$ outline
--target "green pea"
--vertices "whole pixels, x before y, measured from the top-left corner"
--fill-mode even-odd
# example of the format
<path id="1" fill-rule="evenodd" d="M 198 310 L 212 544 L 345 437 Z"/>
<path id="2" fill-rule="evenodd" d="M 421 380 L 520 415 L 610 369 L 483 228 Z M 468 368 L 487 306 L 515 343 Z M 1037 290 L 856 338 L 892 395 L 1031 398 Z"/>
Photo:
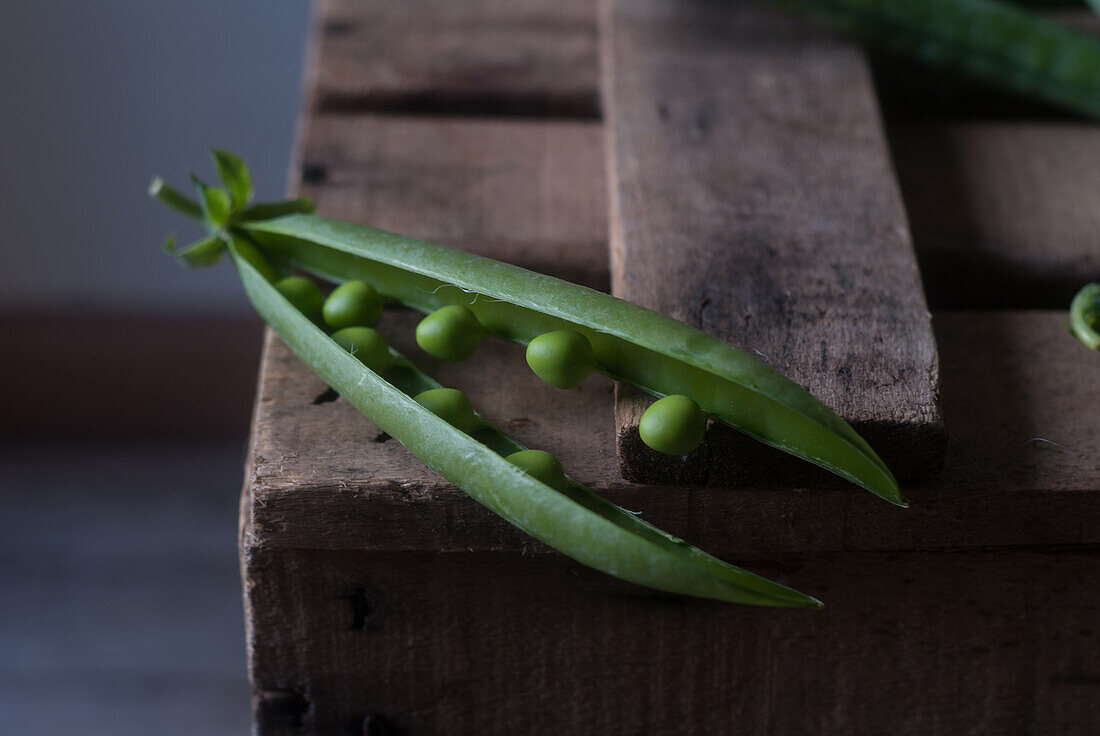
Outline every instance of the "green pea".
<path id="1" fill-rule="evenodd" d="M 681 395 L 671 395 L 654 402 L 644 413 L 639 424 L 639 430 L 642 441 L 651 448 L 662 453 L 672 455 L 682 455 L 692 451 L 702 442 L 706 428 L 707 416 L 691 398 Z"/>
<path id="2" fill-rule="evenodd" d="M 383 338 L 377 331 L 369 327 L 353 326 L 339 330 L 331 335 L 333 340 L 373 371 L 378 372 L 389 366 L 393 359 Z"/>
<path id="3" fill-rule="evenodd" d="M 562 466 L 555 456 L 546 451 L 529 449 L 516 452 L 506 456 L 506 460 L 517 466 L 537 480 L 557 490 L 561 490 L 568 485 Z"/>
<path id="4" fill-rule="evenodd" d="M 322 325 L 322 306 L 324 299 L 318 285 L 305 277 L 291 276 L 282 279 L 275 283 L 275 288 L 297 309 L 318 325 Z"/>
<path id="5" fill-rule="evenodd" d="M 324 302 L 323 315 L 325 322 L 335 330 L 355 326 L 374 327 L 382 317 L 383 299 L 373 287 L 361 280 L 349 280 L 332 291 Z"/>
<path id="6" fill-rule="evenodd" d="M 419 346 L 426 352 L 435 357 L 449 361 L 460 361 L 472 355 L 485 333 L 476 316 L 466 307 L 458 305 L 449 305 L 436 310 L 423 319 L 416 328 L 416 339 Z"/>
<path id="7" fill-rule="evenodd" d="M 578 332 L 567 330 L 558 330 L 539 335 L 529 343 L 526 352 L 526 360 L 533 372 L 543 381 L 561 389 L 571 389 L 580 385 L 588 375 L 596 369 L 596 362 L 592 347 L 587 338 Z"/>
<path id="8" fill-rule="evenodd" d="M 459 430 L 468 433 L 473 429 L 477 422 L 472 406 L 467 396 L 459 390 L 450 388 L 437 388 L 428 390 L 416 395 L 414 399 L 423 406 Z"/>

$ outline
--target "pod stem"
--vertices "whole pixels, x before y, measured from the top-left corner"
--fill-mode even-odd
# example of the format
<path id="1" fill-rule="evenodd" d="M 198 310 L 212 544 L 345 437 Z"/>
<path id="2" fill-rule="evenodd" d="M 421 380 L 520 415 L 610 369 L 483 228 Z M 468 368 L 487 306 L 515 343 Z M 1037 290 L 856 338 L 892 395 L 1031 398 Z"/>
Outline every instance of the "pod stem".
<path id="1" fill-rule="evenodd" d="M 174 210 L 194 220 L 203 222 L 203 213 L 199 204 L 168 184 L 160 177 L 154 177 L 148 189 L 149 195 Z"/>

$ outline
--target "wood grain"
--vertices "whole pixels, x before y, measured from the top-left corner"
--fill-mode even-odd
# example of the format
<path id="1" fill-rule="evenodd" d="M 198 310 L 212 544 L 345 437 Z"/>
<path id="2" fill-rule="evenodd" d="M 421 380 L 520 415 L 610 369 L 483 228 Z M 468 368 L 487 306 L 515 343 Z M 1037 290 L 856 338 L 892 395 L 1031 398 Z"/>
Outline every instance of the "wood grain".
<path id="1" fill-rule="evenodd" d="M 444 481 L 332 393 L 268 332 L 239 521 L 255 732 L 260 734 L 603 733 L 883 733 L 917 734 L 1084 733 L 1095 719 L 1100 601 L 1092 581 L 1100 569 L 1100 446 L 1093 415 L 1094 357 L 1062 332 L 1060 313 L 944 313 L 936 318 L 951 444 L 942 475 L 904 487 L 914 506 L 903 512 L 823 472 L 812 472 L 791 489 L 750 468 L 725 488 L 637 485 L 618 476 L 612 382 L 595 376 L 574 392 L 556 391 L 530 375 L 518 346 L 487 340 L 470 361 L 440 364 L 415 348 L 412 312 L 388 311 L 380 327 L 388 340 L 529 445 L 554 451 L 574 476 L 622 506 L 710 551 L 826 598 L 823 613 L 775 612 L 662 596 L 590 571 L 524 536 Z M 596 67 L 590 3 L 325 1 L 320 4 L 290 190 L 317 198 L 320 212 L 472 250 L 608 289 L 602 128 L 593 121 L 500 120 L 488 115 L 594 116 Z M 711 4 L 720 17 L 702 38 L 679 38 L 710 70 L 754 72 L 730 118 L 744 120 L 750 103 L 769 114 L 745 141 L 785 126 L 799 147 L 767 155 L 750 147 L 729 160 L 774 164 L 768 187 L 741 170 L 758 244 L 770 246 L 793 203 L 819 215 L 806 242 L 786 233 L 775 248 L 834 248 L 842 235 L 854 244 L 832 267 L 799 282 L 798 302 L 829 297 L 843 284 L 853 305 L 817 316 L 791 312 L 790 319 L 859 320 L 842 340 L 856 345 L 882 323 L 857 264 L 886 262 L 895 279 L 874 282 L 893 298 L 910 296 L 917 277 L 887 257 L 908 240 L 877 124 L 863 85 L 836 87 L 837 58 L 862 71 L 860 56 L 797 24 L 776 26 L 773 15 L 736 4 L 738 68 L 713 49 L 728 39 L 726 5 Z M 694 118 L 675 104 L 656 114 L 701 148 L 726 134 L 723 90 Z M 693 176 L 688 187 L 654 206 L 681 208 L 720 183 Z M 776 164 L 806 167 L 818 188 L 774 176 Z M 702 325 L 731 300 L 724 292 L 685 317 Z M 808 77 L 813 83 L 810 124 L 791 124 Z M 768 52 L 790 60 L 786 77 L 747 62 Z M 765 466 L 803 468 L 796 459 L 753 453 Z M 882 448 L 908 454 L 920 441 L 884 438 Z M 924 343 L 928 325 L 892 336 Z M 865 379 L 862 359 L 840 385 Z M 835 106 L 869 113 L 852 124 Z M 767 285 L 786 278 L 758 265 Z M 823 350 L 810 353 L 828 367 L 837 359 Z M 857 216 L 835 214 L 859 201 Z M 477 120 L 425 115 L 476 114 Z M 910 384 L 890 373 L 888 387 Z"/>
<path id="2" fill-rule="evenodd" d="M 388 313 L 379 327 L 388 340 L 443 383 L 464 390 L 478 408 L 529 446 L 554 452 L 573 476 L 617 503 L 698 546 L 731 559 L 862 550 L 886 551 L 1099 544 L 1100 538 L 1100 440 L 1094 412 L 1095 356 L 1063 331 L 1061 313 L 941 313 L 935 318 L 944 364 L 944 399 L 952 440 L 945 469 L 938 478 L 902 487 L 914 505 L 904 512 L 823 471 L 797 489 L 751 484 L 725 488 L 638 485 L 622 480 L 616 468 L 611 381 L 595 376 L 573 391 L 559 391 L 540 382 L 525 366 L 522 347 L 488 339 L 468 363 L 445 363 L 426 356 L 414 344 L 415 313 Z M 476 504 L 410 455 L 397 441 L 386 437 L 343 400 L 315 403 L 327 390 L 278 339 L 269 336 L 255 415 L 244 516 L 247 546 L 408 551 L 508 550 L 548 553 L 544 548 Z M 785 454 L 776 462 L 801 464 Z M 493 370 L 471 370 L 472 365 L 494 366 Z"/>
<path id="3" fill-rule="evenodd" d="M 603 66 L 609 142 L 612 290 L 617 296 L 670 315 L 752 352 L 805 387 L 855 426 L 901 478 L 936 470 L 942 461 L 946 438 L 938 403 L 939 377 L 935 345 L 899 192 L 892 172 L 869 74 L 861 52 L 792 18 L 756 4 L 698 0 L 616 0 L 607 4 Z M 803 480 L 774 473 L 775 459 L 727 428 L 715 425 L 701 448 L 683 459 L 660 455 L 641 444 L 636 423 L 652 399 L 625 387 L 617 400 L 618 448 L 623 474 L 636 481 L 727 484 L 746 476 L 791 485 Z"/>
<path id="4" fill-rule="evenodd" d="M 933 308 L 1066 308 L 1080 286 L 1100 276 L 1100 212 L 1093 194 L 1100 189 L 1100 129 L 1079 123 L 1051 121 L 985 122 L 920 123 L 891 129 L 894 156 L 916 243 L 928 299 Z"/>
<path id="5" fill-rule="evenodd" d="M 758 609 L 650 594 L 595 575 L 563 559 L 483 552 L 447 554 L 265 549 L 252 549 L 246 563 L 252 579 L 253 665 L 263 735 L 359 733 L 367 717 L 396 734 L 895 734 L 929 736 L 1024 734 L 1092 734 L 1100 698 L 1100 597 L 1093 582 L 1100 568 L 1096 552 L 1053 554 L 1030 552 L 839 554 L 757 565 L 761 570 L 828 599 L 822 612 Z"/>
<path id="6" fill-rule="evenodd" d="M 597 118 L 598 112 L 595 11 L 593 0 L 561 0 L 551 3 L 534 0 L 402 0 L 322 0 L 316 8 L 315 50 L 309 83 L 314 105 L 323 110 L 376 111 L 411 114 L 555 116 Z"/>
<path id="7" fill-rule="evenodd" d="M 320 213 L 439 243 L 451 245 L 604 290 L 608 288 L 606 193 L 599 124 L 586 122 L 431 119 L 326 113 L 313 115 L 302 123 L 297 160 L 291 175 L 293 193 L 313 197 Z"/>
<path id="8" fill-rule="evenodd" d="M 904 513 L 852 488 L 732 489 L 634 486 L 615 474 L 609 382 L 592 378 L 576 392 L 558 392 L 530 377 L 517 346 L 488 341 L 473 359 L 502 369 L 474 374 L 415 354 L 411 334 L 416 315 L 390 313 L 382 327 L 388 338 L 531 445 L 552 449 L 577 476 L 644 518 L 747 567 L 825 597 L 829 606 L 820 614 L 766 611 L 656 595 L 580 567 L 517 532 L 427 470 L 341 400 L 314 404 L 325 388 L 273 337 L 268 342 L 244 514 L 243 554 L 256 711 L 261 734 L 340 733 L 369 721 L 400 733 L 910 733 L 915 734 L 1088 733 L 1096 700 L 1099 597 L 1090 582 L 1100 570 L 1095 552 L 1100 542 L 1100 452 L 1090 400 L 1095 357 L 1061 331 L 1059 313 L 948 313 L 935 318 L 943 355 L 945 407 L 954 438 L 947 469 L 936 481 L 905 488 L 915 505 Z"/>

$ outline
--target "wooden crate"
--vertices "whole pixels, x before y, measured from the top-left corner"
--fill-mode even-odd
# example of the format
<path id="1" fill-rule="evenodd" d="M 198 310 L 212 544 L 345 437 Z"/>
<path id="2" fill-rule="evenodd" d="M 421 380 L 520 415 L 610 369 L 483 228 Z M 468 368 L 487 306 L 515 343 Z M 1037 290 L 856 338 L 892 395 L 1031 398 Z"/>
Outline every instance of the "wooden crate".
<path id="1" fill-rule="evenodd" d="M 640 397 L 596 376 L 573 392 L 555 391 L 530 375 L 518 346 L 487 340 L 474 361 L 448 365 L 416 353 L 413 312 L 389 311 L 380 328 L 388 339 L 530 446 L 552 449 L 575 476 L 608 498 L 713 553 L 827 600 L 824 612 L 759 610 L 663 595 L 597 574 L 531 540 L 443 481 L 331 392 L 270 333 L 265 342 L 241 512 L 241 556 L 257 734 L 771 733 L 908 734 L 1092 733 L 1100 717 L 1100 556 L 1100 437 L 1095 416 L 1097 362 L 1061 329 L 1064 290 L 1094 275 L 1099 251 L 1090 206 L 1072 207 L 1100 162 L 1100 140 L 1086 124 L 889 119 L 885 131 L 863 53 L 785 16 L 748 4 L 679 0 L 408 2 L 321 0 L 315 9 L 307 92 L 289 188 L 315 198 L 321 212 L 480 252 L 647 303 L 758 351 L 821 395 L 911 477 L 942 465 L 942 473 L 904 484 L 913 507 L 902 512 L 819 471 L 712 431 L 702 452 L 677 464 L 655 458 L 634 442 Z"/>

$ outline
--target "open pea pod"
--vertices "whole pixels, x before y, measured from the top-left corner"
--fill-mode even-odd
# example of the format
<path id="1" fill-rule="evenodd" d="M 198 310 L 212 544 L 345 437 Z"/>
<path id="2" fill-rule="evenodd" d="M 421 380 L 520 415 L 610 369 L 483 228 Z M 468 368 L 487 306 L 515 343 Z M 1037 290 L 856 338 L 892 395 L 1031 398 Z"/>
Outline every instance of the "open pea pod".
<path id="1" fill-rule="evenodd" d="M 238 225 L 268 252 L 282 261 L 331 280 L 362 279 L 385 296 L 426 312 L 454 303 L 467 306 L 491 334 L 523 344 L 548 331 L 563 329 L 578 331 L 590 340 L 601 372 L 658 396 L 687 394 L 710 416 L 767 444 L 817 464 L 899 506 L 907 505 L 892 474 L 870 446 L 843 420 L 796 383 L 749 354 L 688 325 L 601 292 L 473 254 L 346 222 L 312 215 L 293 215 L 261 221 L 246 221 Z"/>
<path id="2" fill-rule="evenodd" d="M 669 592 L 744 604 L 818 608 L 822 604 L 815 599 L 721 561 L 644 522 L 572 481 L 561 492 L 531 477 L 499 454 L 524 447 L 482 419 L 470 435 L 462 432 L 430 412 L 395 385 L 361 363 L 300 312 L 261 274 L 267 270 L 260 254 L 246 242 L 234 237 L 229 248 L 247 295 L 258 312 L 300 358 L 357 409 L 435 471 L 518 528 L 585 565 L 630 582 Z M 413 392 L 438 385 L 401 360 L 396 367 L 406 375 L 391 379 Z"/>

